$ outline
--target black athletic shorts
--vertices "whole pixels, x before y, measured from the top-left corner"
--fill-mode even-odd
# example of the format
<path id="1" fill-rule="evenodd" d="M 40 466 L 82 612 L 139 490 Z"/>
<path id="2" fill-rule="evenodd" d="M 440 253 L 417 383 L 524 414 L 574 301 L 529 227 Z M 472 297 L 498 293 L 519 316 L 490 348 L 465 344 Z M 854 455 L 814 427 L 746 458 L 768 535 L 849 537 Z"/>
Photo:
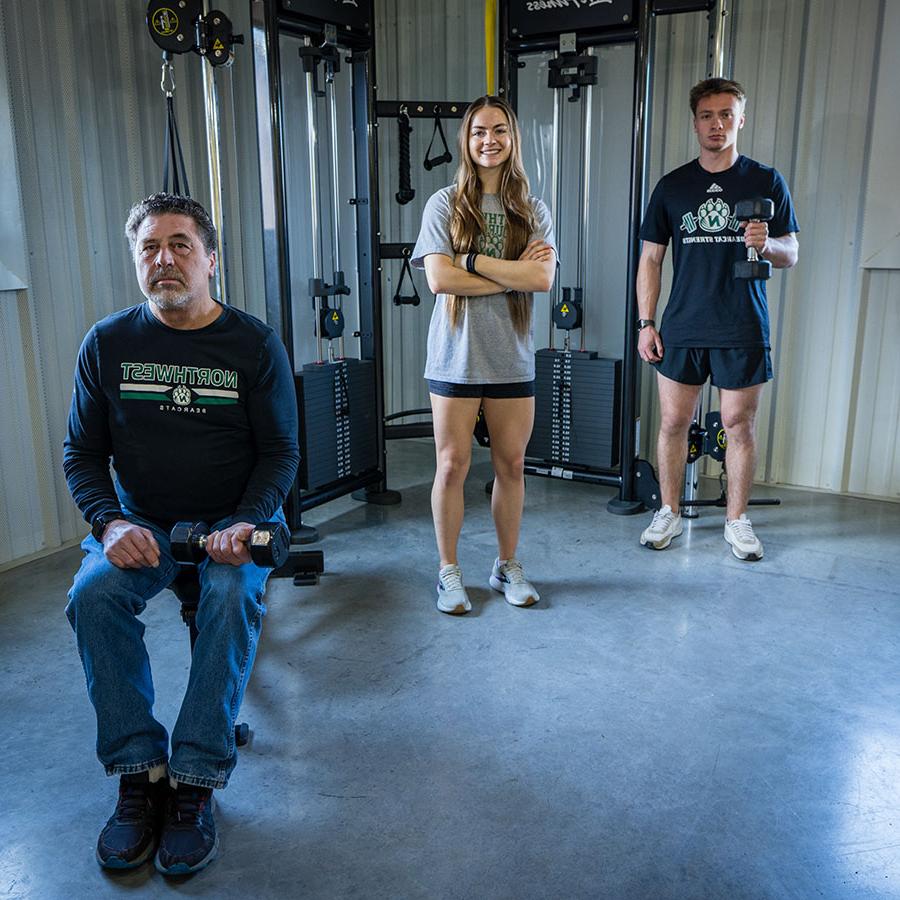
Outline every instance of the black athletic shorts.
<path id="1" fill-rule="evenodd" d="M 703 385 L 709 377 L 715 387 L 727 389 L 740 389 L 764 383 L 774 378 L 769 349 L 765 347 L 735 348 L 694 348 L 666 347 L 662 361 L 652 365 L 665 377 L 680 383 L 692 385 Z"/>
<path id="2" fill-rule="evenodd" d="M 510 399 L 531 397 L 535 395 L 535 380 L 525 382 L 482 384 L 465 384 L 437 381 L 428 379 L 427 382 L 430 393 L 445 397 L 460 398 Z"/>

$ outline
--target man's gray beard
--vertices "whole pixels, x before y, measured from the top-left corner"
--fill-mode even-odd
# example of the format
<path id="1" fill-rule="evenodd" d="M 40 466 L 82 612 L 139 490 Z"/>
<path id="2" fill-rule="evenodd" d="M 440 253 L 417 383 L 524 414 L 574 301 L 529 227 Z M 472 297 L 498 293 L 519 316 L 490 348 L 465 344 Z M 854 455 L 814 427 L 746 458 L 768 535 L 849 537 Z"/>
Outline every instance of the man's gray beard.
<path id="1" fill-rule="evenodd" d="M 160 292 L 154 292 L 150 289 L 145 295 L 150 302 L 162 311 L 171 311 L 183 309 L 189 305 L 193 298 L 190 292 L 183 290 L 174 293 L 170 291 Z"/>

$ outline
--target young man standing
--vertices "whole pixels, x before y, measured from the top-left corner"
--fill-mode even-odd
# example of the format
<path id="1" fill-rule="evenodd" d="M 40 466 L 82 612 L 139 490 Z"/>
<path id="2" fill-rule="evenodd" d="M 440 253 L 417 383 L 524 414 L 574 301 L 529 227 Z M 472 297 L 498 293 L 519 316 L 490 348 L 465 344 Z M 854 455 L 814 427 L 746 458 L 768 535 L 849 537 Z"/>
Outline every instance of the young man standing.
<path id="1" fill-rule="evenodd" d="M 744 124 L 745 93 L 738 82 L 715 77 L 698 83 L 691 91 L 690 104 L 700 151 L 698 158 L 664 176 L 654 190 L 641 229 L 642 249 L 637 280 L 639 355 L 657 369 L 661 419 L 657 450 L 663 504 L 641 536 L 641 545 L 664 550 L 682 531 L 680 504 L 687 450 L 687 435 L 700 392 L 708 377 L 719 390 L 722 422 L 727 436 L 728 496 L 724 536 L 738 559 L 761 559 L 764 550 L 745 513 L 756 461 L 755 418 L 763 386 L 772 376 L 765 280 L 735 279 L 732 266 L 752 248 L 775 268 L 790 268 L 798 260 L 797 225 L 788 188 L 779 172 L 737 153 L 737 136 Z M 674 279 L 660 329 L 654 321 L 660 290 L 662 264 L 670 238 L 673 243 Z M 739 200 L 770 198 L 775 205 L 772 221 L 738 221 L 733 212 Z"/>

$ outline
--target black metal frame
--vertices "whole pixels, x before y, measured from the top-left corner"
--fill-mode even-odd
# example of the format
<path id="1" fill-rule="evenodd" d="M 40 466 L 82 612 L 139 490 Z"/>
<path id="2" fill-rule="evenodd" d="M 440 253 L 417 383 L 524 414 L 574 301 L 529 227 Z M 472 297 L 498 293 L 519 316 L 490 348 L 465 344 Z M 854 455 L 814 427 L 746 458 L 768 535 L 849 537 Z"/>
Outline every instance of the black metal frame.
<path id="1" fill-rule="evenodd" d="M 339 49 L 350 54 L 353 134 L 355 156 L 354 197 L 351 202 L 356 215 L 358 281 L 360 358 L 374 362 L 376 390 L 377 465 L 372 470 L 345 478 L 315 490 L 301 491 L 296 482 L 287 498 L 286 517 L 293 534 L 301 532 L 302 512 L 344 495 L 365 489 L 364 499 L 386 491 L 386 457 L 383 419 L 384 401 L 381 302 L 377 234 L 377 153 L 374 90 L 374 37 L 368 30 L 335 23 L 294 10 L 292 0 L 250 0 L 255 82 L 258 150 L 261 174 L 261 192 L 267 321 L 284 343 L 294 370 L 298 371 L 293 351 L 293 304 L 290 289 L 289 241 L 284 170 L 285 146 L 282 117 L 283 103 L 280 75 L 279 38 L 283 34 L 321 41 L 326 29 L 333 29 Z M 372 0 L 367 1 L 368 21 L 372 19 Z"/>
<path id="2" fill-rule="evenodd" d="M 637 310 L 636 281 L 640 251 L 639 228 L 646 199 L 649 144 L 650 96 L 653 62 L 653 35 L 652 20 L 653 16 L 710 10 L 710 0 L 639 0 L 635 19 L 629 27 L 606 27 L 577 33 L 575 42 L 576 52 L 582 52 L 590 47 L 621 43 L 635 44 L 632 144 L 628 223 L 627 282 L 620 404 L 619 465 L 612 469 L 596 469 L 574 466 L 556 467 L 526 462 L 526 474 L 557 477 L 618 487 L 618 495 L 606 504 L 609 511 L 618 514 L 638 513 L 643 507 L 635 481 L 636 471 L 649 465 L 638 459 L 635 428 L 639 377 L 636 331 Z M 517 107 L 518 57 L 525 54 L 558 50 L 563 31 L 516 41 L 510 33 L 507 3 L 502 1 L 500 10 L 501 36 L 501 85 L 513 107 Z"/>
<path id="3" fill-rule="evenodd" d="M 378 119 L 397 119 L 403 111 L 411 119 L 418 118 L 433 119 L 437 116 L 443 119 L 462 119 L 470 101 L 398 100 L 376 102 L 376 114 Z M 425 437 L 433 437 L 434 432 L 433 423 L 429 421 L 398 424 L 391 424 L 392 420 L 412 416 L 431 415 L 431 409 L 418 409 L 397 412 L 384 419 L 384 430 L 385 440 Z M 377 269 L 380 274 L 382 268 L 382 260 L 396 260 L 403 259 L 411 254 L 415 243 L 402 242 L 381 242 L 377 247 L 378 256 Z M 380 234 L 380 212 L 376 209 L 378 228 Z"/>

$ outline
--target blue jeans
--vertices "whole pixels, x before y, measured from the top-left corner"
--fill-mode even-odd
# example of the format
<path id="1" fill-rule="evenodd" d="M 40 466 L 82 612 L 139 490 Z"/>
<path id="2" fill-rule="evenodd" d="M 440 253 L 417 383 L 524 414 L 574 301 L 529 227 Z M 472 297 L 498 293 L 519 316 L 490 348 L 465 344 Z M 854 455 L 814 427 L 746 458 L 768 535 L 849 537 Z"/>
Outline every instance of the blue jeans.
<path id="1" fill-rule="evenodd" d="M 170 776 L 182 782 L 212 788 L 224 788 L 236 763 L 234 726 L 255 657 L 265 607 L 261 601 L 270 570 L 251 563 L 240 566 L 214 563 L 207 558 L 198 566 L 201 589 L 196 619 L 198 635 L 192 656 L 189 681 L 171 738 L 171 756 L 167 731 L 153 716 L 154 691 L 148 655 L 143 639 L 145 626 L 137 617 L 145 609 L 147 601 L 171 583 L 180 565 L 172 558 L 168 534 L 155 525 L 128 513 L 127 519 L 152 531 L 161 550 L 158 568 L 120 569 L 106 559 L 101 544 L 88 534 L 81 546 L 86 553 L 68 596 L 66 614 L 74 630 L 86 676 L 88 693 L 97 715 L 97 754 L 108 775 L 140 772 L 168 762 Z"/>

